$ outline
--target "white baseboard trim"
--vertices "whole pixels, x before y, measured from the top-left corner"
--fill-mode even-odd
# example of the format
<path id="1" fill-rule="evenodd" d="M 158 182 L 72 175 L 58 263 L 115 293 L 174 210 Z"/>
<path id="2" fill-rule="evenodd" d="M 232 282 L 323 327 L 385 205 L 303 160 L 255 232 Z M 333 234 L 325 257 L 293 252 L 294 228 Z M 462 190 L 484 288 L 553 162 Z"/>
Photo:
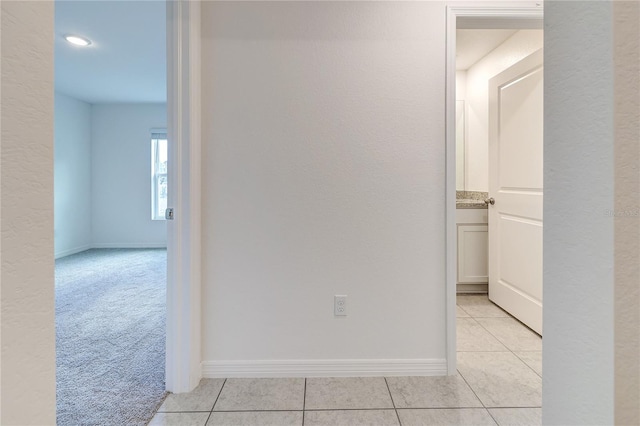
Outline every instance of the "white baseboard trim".
<path id="1" fill-rule="evenodd" d="M 91 248 L 165 248 L 167 247 L 166 243 L 101 243 L 97 244 L 93 244 Z"/>
<path id="2" fill-rule="evenodd" d="M 484 294 L 488 293 L 488 284 L 484 283 L 481 284 L 477 283 L 456 283 L 456 294 L 465 294 L 484 293 Z"/>
<path id="3" fill-rule="evenodd" d="M 92 248 L 92 246 L 90 245 L 86 245 L 75 248 L 65 250 L 58 252 L 54 253 L 54 258 L 56 259 L 82 252 Z"/>
<path id="4" fill-rule="evenodd" d="M 447 375 L 447 364 L 446 359 L 364 359 L 357 360 L 341 359 L 333 360 L 264 360 L 230 361 L 202 361 L 203 378 L 254 378 L 277 377 L 366 377 L 389 376 L 442 376 Z"/>
<path id="5" fill-rule="evenodd" d="M 91 249 L 98 248 L 167 248 L 166 243 L 108 243 L 104 244 L 91 244 L 71 249 L 61 251 L 54 254 L 54 258 L 56 259 L 79 253 Z"/>

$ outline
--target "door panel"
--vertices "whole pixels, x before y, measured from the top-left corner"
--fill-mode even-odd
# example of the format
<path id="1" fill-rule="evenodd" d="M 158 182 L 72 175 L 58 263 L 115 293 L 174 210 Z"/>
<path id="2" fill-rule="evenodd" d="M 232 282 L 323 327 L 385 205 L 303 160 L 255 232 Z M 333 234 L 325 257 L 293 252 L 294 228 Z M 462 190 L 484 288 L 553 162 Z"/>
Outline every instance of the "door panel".
<path id="1" fill-rule="evenodd" d="M 542 238 L 543 222 L 542 217 L 543 195 L 543 86 L 542 49 L 525 58 L 489 81 L 489 195 L 495 199 L 495 205 L 489 205 L 489 298 L 538 333 L 542 334 Z"/>
<path id="2" fill-rule="evenodd" d="M 514 188 L 535 189 L 542 190 L 543 167 L 542 150 L 542 126 L 540 121 L 532 118 L 540 116 L 540 110 L 543 104 L 543 75 L 542 68 L 538 68 L 511 83 L 499 88 L 499 138 L 500 136 L 498 167 L 498 184 L 501 189 Z"/>
<path id="3" fill-rule="evenodd" d="M 542 277 L 540 268 L 542 249 L 542 227 L 541 223 L 517 217 L 500 214 L 498 227 L 500 228 L 499 257 L 500 257 L 499 284 L 510 287 L 538 301 L 542 301 Z M 529 245 L 522 244 L 523 240 L 529 241 Z"/>

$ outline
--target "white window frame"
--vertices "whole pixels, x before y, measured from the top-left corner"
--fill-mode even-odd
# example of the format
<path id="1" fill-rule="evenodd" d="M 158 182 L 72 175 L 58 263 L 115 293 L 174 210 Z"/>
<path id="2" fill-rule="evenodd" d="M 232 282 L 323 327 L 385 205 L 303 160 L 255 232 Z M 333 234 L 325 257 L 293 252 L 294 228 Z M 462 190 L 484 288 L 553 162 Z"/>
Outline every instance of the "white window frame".
<path id="1" fill-rule="evenodd" d="M 160 140 L 167 140 L 167 132 L 164 130 L 152 130 L 151 135 L 151 210 L 151 220 L 166 220 L 164 213 L 158 212 L 159 194 L 159 179 L 163 177 L 167 180 L 168 174 L 166 170 L 163 174 L 158 171 L 159 163 L 159 150 L 158 148 Z"/>

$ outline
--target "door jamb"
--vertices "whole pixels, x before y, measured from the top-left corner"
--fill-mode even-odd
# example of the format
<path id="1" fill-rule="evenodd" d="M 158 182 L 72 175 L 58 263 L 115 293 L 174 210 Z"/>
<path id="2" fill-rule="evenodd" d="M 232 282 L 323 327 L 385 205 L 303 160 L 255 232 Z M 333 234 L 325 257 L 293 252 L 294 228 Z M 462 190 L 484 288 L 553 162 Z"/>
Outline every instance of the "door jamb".
<path id="1" fill-rule="evenodd" d="M 167 390 L 176 393 L 189 392 L 197 386 L 202 376 L 201 358 L 201 142 L 200 43 L 200 1 L 167 0 L 167 132 L 171 160 L 168 165 L 169 181 L 172 189 L 169 195 L 169 206 L 175 209 L 174 221 L 167 221 L 167 312 L 165 381 Z"/>
<path id="2" fill-rule="evenodd" d="M 447 6 L 446 50 L 445 139 L 446 148 L 445 165 L 445 250 L 446 262 L 445 266 L 446 286 L 446 335 L 447 371 L 449 375 L 456 375 L 456 285 L 457 263 L 456 210 L 456 169 L 455 110 L 456 103 L 455 80 L 456 31 L 459 18 L 465 19 L 465 28 L 529 28 L 532 22 L 539 22 L 543 17 L 542 1 L 505 3 L 488 2 L 483 4 L 452 5 Z"/>

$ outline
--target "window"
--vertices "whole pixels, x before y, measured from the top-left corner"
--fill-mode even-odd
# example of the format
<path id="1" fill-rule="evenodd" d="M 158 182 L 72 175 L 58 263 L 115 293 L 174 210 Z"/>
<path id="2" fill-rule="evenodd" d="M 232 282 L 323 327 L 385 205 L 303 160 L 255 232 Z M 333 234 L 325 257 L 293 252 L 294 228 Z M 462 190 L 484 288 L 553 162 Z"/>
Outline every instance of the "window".
<path id="1" fill-rule="evenodd" d="M 152 168 L 152 220 L 165 220 L 165 211 L 167 207 L 167 169 L 168 145 L 166 133 L 152 133 L 151 138 Z"/>

